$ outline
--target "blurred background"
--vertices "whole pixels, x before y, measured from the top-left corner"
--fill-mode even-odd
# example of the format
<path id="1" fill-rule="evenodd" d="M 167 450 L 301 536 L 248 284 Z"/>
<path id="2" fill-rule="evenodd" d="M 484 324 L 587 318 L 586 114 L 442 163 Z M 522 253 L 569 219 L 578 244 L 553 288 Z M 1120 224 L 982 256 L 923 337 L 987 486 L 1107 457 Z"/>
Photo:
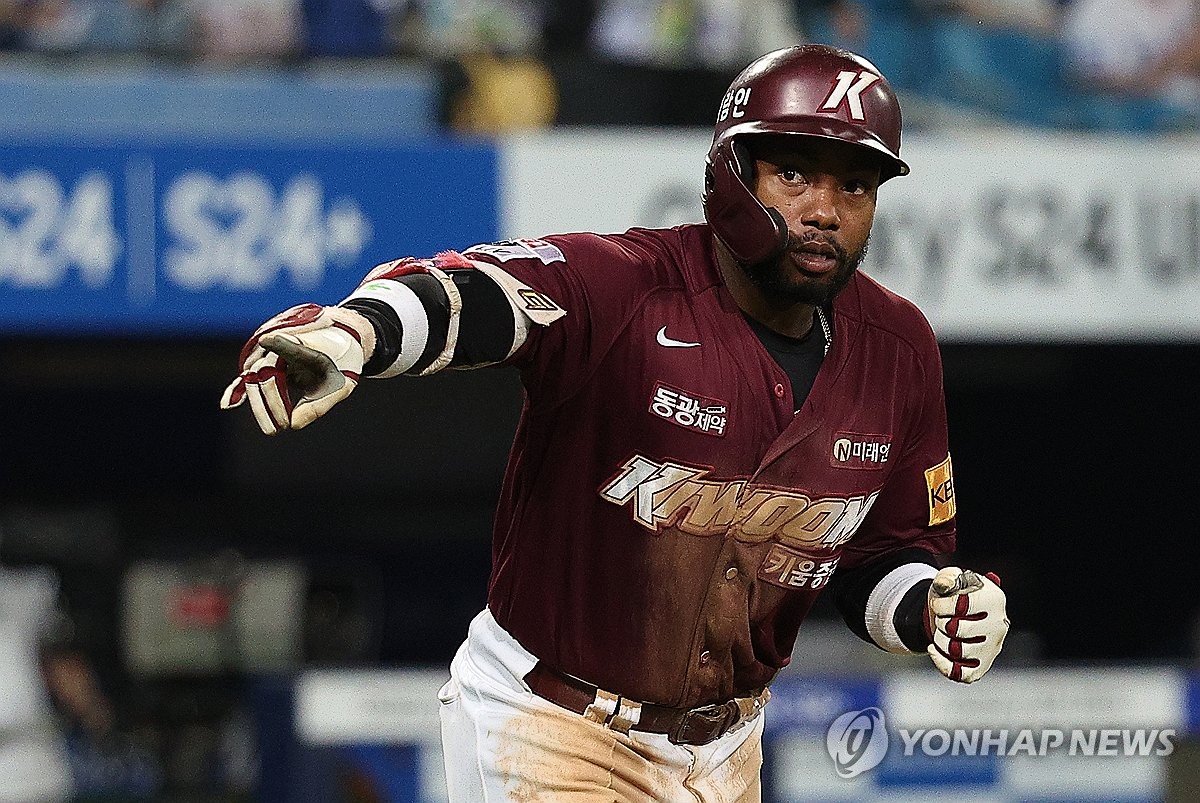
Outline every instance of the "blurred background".
<path id="1" fill-rule="evenodd" d="M 942 338 L 963 565 L 998 571 L 1008 589 L 1013 633 L 988 683 L 952 688 L 920 659 L 898 660 L 857 641 L 825 606 L 806 625 L 771 709 L 767 800 L 926 800 L 949 789 L 970 800 L 1194 800 L 1200 610 L 1195 580 L 1200 541 L 1191 505 L 1200 495 L 1200 15 L 1191 0 L 64 0 L 0 0 L 0 688 L 0 800 L 441 801 L 434 692 L 486 591 L 491 512 L 521 399 L 516 377 L 500 369 L 367 384 L 319 426 L 273 440 L 259 435 L 248 414 L 220 414 L 216 404 L 246 336 L 263 319 L 299 301 L 338 302 L 374 263 L 507 237 L 699 221 L 703 161 L 721 93 L 740 67 L 764 51 L 808 40 L 842 44 L 874 60 L 902 96 L 909 177 L 885 184 L 866 270 L 922 306 Z M 877 704 L 897 723 L 1042 727 L 1176 728 L 1179 738 L 1171 757 L 892 762 L 852 783 L 838 779 L 824 750 L 824 728 L 840 712 Z"/>

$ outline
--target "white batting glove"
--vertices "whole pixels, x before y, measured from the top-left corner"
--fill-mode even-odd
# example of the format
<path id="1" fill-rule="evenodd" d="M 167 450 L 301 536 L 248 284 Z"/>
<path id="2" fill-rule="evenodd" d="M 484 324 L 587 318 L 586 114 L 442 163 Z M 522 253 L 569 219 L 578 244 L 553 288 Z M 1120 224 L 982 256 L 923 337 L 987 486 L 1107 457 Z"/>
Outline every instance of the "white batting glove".
<path id="1" fill-rule="evenodd" d="M 934 578 L 929 590 L 927 605 L 927 622 L 932 640 L 927 650 L 937 669 L 946 677 L 957 682 L 972 683 L 985 675 L 1001 650 L 1009 628 L 1009 621 L 1006 615 L 1006 597 L 993 574 L 982 575 L 955 567 L 947 567 L 940 570 Z"/>
<path id="2" fill-rule="evenodd" d="M 222 409 L 231 409 L 248 401 L 256 422 L 265 434 L 273 435 L 282 430 L 303 428 L 324 414 L 353 391 L 375 346 L 375 329 L 365 317 L 350 309 L 306 304 L 291 308 L 265 322 L 243 347 L 240 357 L 241 372 L 225 391 L 220 402 Z"/>

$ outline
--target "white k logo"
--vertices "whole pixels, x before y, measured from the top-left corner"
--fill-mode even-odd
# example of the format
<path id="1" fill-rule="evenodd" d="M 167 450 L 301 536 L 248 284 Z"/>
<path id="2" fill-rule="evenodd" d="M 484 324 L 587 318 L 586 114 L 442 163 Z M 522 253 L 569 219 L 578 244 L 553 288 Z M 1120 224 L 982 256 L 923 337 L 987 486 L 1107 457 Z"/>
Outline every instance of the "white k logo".
<path id="1" fill-rule="evenodd" d="M 666 331 L 667 326 L 663 326 L 657 333 L 656 338 L 658 344 L 665 347 L 676 347 L 683 348 L 700 346 L 700 342 L 687 342 L 673 339 L 667 336 Z"/>
<path id="2" fill-rule="evenodd" d="M 820 108 L 821 111 L 836 110 L 844 102 L 848 102 L 851 118 L 858 121 L 866 120 L 861 98 L 862 93 L 881 79 L 879 75 L 865 71 L 841 71 L 836 78 L 837 82 Z"/>

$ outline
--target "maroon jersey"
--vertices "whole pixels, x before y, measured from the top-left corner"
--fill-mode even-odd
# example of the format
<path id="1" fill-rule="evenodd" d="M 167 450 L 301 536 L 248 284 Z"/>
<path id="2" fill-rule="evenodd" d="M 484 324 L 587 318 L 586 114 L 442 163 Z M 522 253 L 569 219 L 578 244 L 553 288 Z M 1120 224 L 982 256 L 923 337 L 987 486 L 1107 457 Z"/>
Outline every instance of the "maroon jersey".
<path id="1" fill-rule="evenodd" d="M 497 509 L 488 604 L 498 622 L 541 661 L 629 698 L 681 707 L 704 704 L 761 688 L 788 662 L 801 623 L 836 569 L 852 567 L 896 549 L 919 547 L 937 555 L 953 551 L 955 534 L 940 356 L 931 329 L 919 310 L 860 272 L 833 301 L 834 339 L 807 401 L 795 411 L 788 377 L 755 336 L 721 279 L 708 226 L 692 225 L 668 230 L 633 230 L 621 235 L 571 234 L 468 250 L 468 257 L 490 261 L 566 309 L 566 316 L 535 332 L 509 361 L 521 370 L 527 396 Z"/>

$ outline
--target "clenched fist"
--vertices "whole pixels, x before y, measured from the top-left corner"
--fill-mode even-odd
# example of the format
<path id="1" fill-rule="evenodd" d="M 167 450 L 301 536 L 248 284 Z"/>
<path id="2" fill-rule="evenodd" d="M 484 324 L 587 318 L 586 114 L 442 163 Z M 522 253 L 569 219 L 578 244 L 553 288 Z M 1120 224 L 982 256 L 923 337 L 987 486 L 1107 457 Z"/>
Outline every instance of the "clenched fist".
<path id="1" fill-rule="evenodd" d="M 929 590 L 927 602 L 927 623 L 932 641 L 927 650 L 938 670 L 949 679 L 964 683 L 974 682 L 986 673 L 1001 650 L 1009 628 L 1009 621 L 1006 615 L 1006 596 L 999 586 L 997 576 L 990 574 L 982 575 L 955 567 L 948 567 L 940 570 L 933 580 Z"/>
<path id="2" fill-rule="evenodd" d="M 222 409 L 237 407 L 248 400 L 256 421 L 264 433 L 273 435 L 282 430 L 303 428 L 324 414 L 353 391 L 375 346 L 375 333 L 370 321 L 351 309 L 306 304 L 294 307 L 270 319 L 259 328 L 242 349 L 240 359 L 241 372 L 225 391 L 221 400 Z"/>

